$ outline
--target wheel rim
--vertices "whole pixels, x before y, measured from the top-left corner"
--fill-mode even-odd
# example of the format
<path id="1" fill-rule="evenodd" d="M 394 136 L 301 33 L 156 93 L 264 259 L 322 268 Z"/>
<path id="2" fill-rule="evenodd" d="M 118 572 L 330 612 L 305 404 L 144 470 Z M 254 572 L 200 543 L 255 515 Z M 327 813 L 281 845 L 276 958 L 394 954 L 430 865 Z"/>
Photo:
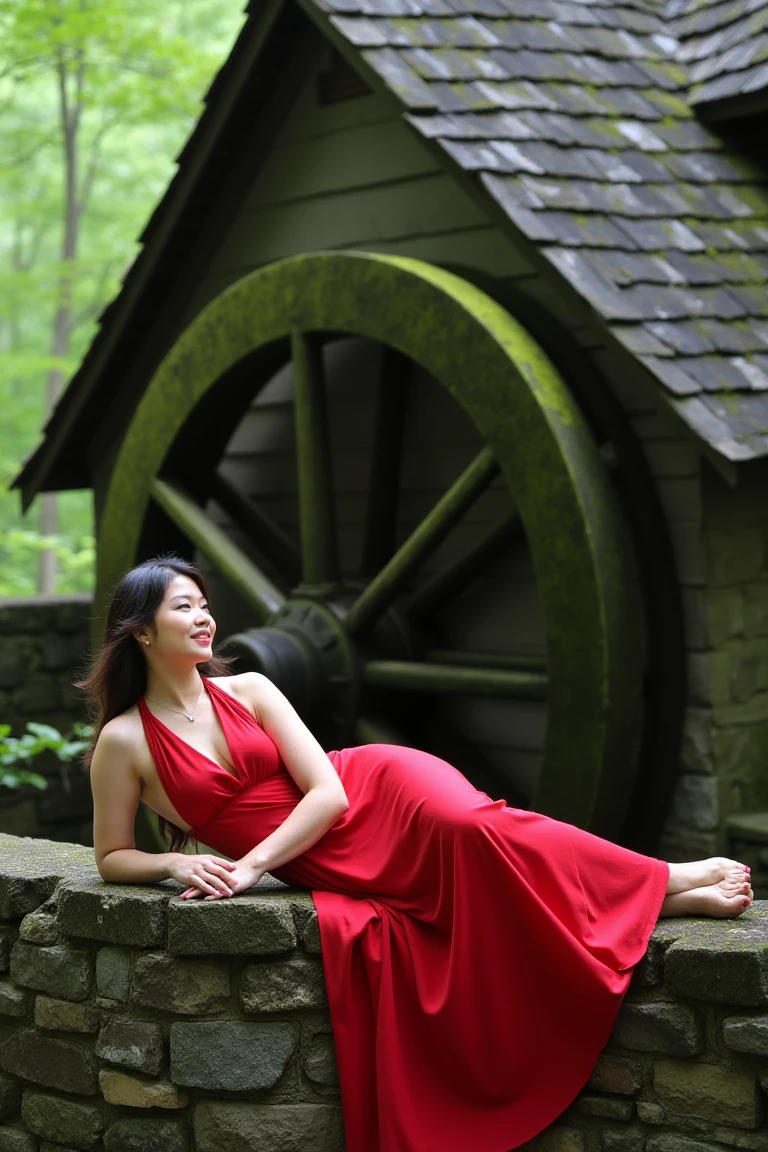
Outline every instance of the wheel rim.
<path id="1" fill-rule="evenodd" d="M 142 523 L 152 505 L 159 505 L 186 537 L 203 551 L 248 603 L 259 626 L 295 633 L 296 598 L 290 599 L 215 527 L 192 497 L 167 475 L 173 447 L 187 418 L 227 373 L 256 352 L 290 346 L 296 381 L 296 426 L 303 572 L 297 597 L 332 615 L 354 656 L 349 658 L 350 700 L 361 684 L 397 683 L 411 691 L 479 691 L 515 695 L 547 693 L 549 710 L 546 742 L 533 807 L 607 835 L 619 825 L 631 784 L 632 746 L 638 730 L 640 689 L 637 631 L 639 617 L 630 551 L 605 470 L 577 406 L 550 361 L 523 328 L 488 296 L 454 275 L 418 261 L 360 253 L 318 253 L 278 262 L 239 281 L 205 308 L 171 349 L 147 388 L 121 446 L 107 492 L 100 526 L 97 568 L 97 604 L 138 557 Z M 373 575 L 356 596 L 340 594 L 319 337 L 330 332 L 368 337 L 422 366 L 454 396 L 487 443 L 429 517 L 390 561 L 376 547 L 377 533 L 367 533 L 364 565 Z M 549 675 L 527 669 L 485 669 L 485 675 L 461 676 L 460 669 L 365 655 L 365 635 L 392 616 L 392 606 L 438 533 L 447 529 L 501 469 L 530 547 L 545 622 Z M 420 595 L 422 612 L 445 592 L 455 573 L 437 577 Z M 387 521 L 386 484 L 378 491 L 378 523 Z M 274 539 L 288 563 L 291 543 Z M 512 519 L 496 530 L 499 536 L 512 528 Z"/>

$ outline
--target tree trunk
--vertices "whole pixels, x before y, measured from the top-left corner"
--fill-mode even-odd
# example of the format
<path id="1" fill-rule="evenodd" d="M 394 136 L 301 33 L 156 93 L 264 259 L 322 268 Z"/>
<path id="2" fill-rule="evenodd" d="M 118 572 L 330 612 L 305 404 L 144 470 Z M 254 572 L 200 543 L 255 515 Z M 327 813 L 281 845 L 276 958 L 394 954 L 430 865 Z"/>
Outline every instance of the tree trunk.
<path id="1" fill-rule="evenodd" d="M 74 94 L 71 103 L 68 88 L 69 68 L 65 59 L 60 55 L 57 69 L 59 92 L 59 109 L 65 160 L 64 232 L 56 312 L 54 316 L 51 346 L 52 356 L 64 358 L 68 354 L 71 334 L 74 263 L 76 257 L 81 206 L 78 201 L 77 145 L 81 110 L 84 73 L 84 59 L 80 53 L 76 68 Z M 37 589 L 39 594 L 51 594 L 55 591 L 56 577 L 56 557 L 54 549 L 44 548 L 39 553 Z M 41 494 L 40 504 L 39 529 L 42 535 L 56 535 L 58 528 L 58 499 L 55 491 Z M 63 389 L 65 372 L 55 367 L 48 375 L 45 416 L 47 422 Z"/>

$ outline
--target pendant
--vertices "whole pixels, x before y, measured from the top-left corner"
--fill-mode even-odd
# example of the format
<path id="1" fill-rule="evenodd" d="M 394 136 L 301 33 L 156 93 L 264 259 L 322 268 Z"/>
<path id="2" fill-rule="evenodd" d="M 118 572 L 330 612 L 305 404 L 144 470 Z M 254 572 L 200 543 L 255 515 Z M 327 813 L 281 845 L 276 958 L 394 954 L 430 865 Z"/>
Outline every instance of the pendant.
<path id="1" fill-rule="evenodd" d="M 195 721 L 194 720 L 194 716 L 188 714 L 187 717 L 187 719 L 191 722 Z"/>

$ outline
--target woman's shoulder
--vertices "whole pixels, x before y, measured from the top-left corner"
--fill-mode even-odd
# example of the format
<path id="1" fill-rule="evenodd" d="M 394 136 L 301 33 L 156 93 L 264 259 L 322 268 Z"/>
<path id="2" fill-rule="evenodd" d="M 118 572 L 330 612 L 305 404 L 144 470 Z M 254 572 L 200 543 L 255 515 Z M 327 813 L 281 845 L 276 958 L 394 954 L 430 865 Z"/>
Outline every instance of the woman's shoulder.
<path id="1" fill-rule="evenodd" d="M 113 749 L 135 750 L 140 747 L 143 728 L 137 704 L 106 722 L 99 734 L 98 742 Z"/>
<path id="2" fill-rule="evenodd" d="M 232 675 L 208 677 L 208 681 L 234 698 L 249 709 L 258 719 L 258 710 L 260 686 L 268 679 L 259 673 L 250 671 Z"/>

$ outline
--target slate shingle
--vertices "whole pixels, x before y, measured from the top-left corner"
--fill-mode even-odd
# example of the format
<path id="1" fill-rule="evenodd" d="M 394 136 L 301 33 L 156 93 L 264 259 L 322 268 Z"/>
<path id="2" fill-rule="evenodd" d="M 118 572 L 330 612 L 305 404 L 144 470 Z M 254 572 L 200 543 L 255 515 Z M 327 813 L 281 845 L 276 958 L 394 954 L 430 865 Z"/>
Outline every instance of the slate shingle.
<path id="1" fill-rule="evenodd" d="M 731 0 L 727 3 L 701 7 L 692 2 L 682 6 L 667 6 L 667 15 L 674 11 L 673 26 L 680 41 L 677 58 L 688 65 L 690 87 L 689 100 L 693 106 L 706 108 L 724 100 L 732 100 L 746 94 L 768 89 L 768 0 Z"/>
<path id="2" fill-rule="evenodd" d="M 732 460 L 768 452 L 768 369 L 768 321 L 764 320 L 768 265 L 768 195 L 764 175 L 694 117 L 688 96 L 697 75 L 699 88 L 768 67 L 768 0 L 727 0 L 711 6 L 696 0 L 626 0 L 618 6 L 601 0 L 448 0 L 329 0 L 321 6 L 338 14 L 332 21 L 400 100 L 410 125 L 478 183 L 499 216 L 543 251 L 554 278 L 567 281 L 626 350 L 643 364 L 692 428 Z"/>

